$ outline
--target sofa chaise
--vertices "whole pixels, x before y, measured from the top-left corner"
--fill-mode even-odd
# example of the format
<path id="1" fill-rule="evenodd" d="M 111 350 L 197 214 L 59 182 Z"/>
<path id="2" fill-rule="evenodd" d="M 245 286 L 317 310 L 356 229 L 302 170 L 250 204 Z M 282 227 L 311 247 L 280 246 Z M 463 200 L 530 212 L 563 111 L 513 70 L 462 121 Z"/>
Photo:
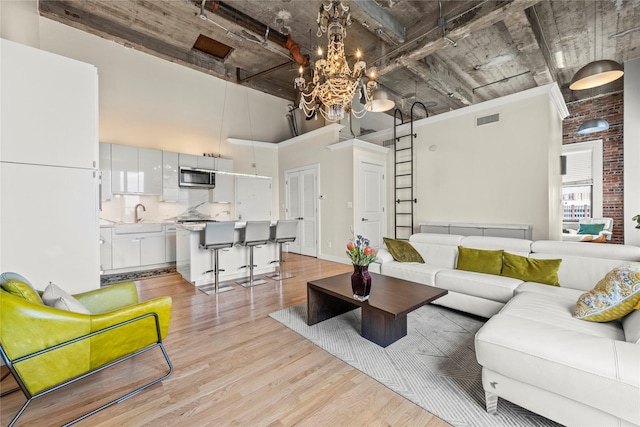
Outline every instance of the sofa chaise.
<path id="1" fill-rule="evenodd" d="M 591 290 L 609 273 L 622 265 L 640 261 L 640 247 L 604 244 L 592 245 L 576 242 L 544 241 L 490 237 L 419 233 L 411 236 L 408 243 L 425 262 L 398 262 L 386 248 L 380 248 L 376 262 L 369 267 L 371 271 L 449 290 L 448 294 L 432 303 L 488 318 L 486 324 L 478 331 L 475 341 L 477 361 L 482 367 L 482 380 L 488 412 L 495 412 L 500 397 L 564 425 L 581 426 L 640 426 L 640 310 L 636 309 L 621 319 L 607 322 L 588 321 L 575 318 L 572 314 L 581 295 Z M 469 250 L 488 253 L 504 251 L 504 260 L 513 255 L 527 258 L 531 262 L 558 263 L 555 286 L 515 277 L 459 269 L 459 252 Z"/>

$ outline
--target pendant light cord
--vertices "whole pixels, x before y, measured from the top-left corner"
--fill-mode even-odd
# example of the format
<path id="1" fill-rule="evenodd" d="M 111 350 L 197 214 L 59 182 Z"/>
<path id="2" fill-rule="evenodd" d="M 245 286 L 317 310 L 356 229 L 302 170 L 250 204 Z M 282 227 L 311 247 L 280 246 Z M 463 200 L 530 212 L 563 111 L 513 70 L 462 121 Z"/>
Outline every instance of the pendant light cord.
<path id="1" fill-rule="evenodd" d="M 226 106 L 227 88 L 229 83 L 225 81 L 225 87 L 223 99 L 222 114 L 221 122 L 220 127 L 219 133 L 218 152 L 218 157 L 221 157 L 221 152 L 222 132 L 224 124 L 224 118 L 225 114 Z"/>

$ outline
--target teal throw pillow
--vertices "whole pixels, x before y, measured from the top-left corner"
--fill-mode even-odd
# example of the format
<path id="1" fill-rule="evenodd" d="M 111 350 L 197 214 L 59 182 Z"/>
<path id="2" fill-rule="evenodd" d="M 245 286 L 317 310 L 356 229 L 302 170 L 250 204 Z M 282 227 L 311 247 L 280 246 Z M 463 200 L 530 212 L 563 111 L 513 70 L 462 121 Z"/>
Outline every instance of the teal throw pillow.
<path id="1" fill-rule="evenodd" d="M 579 229 L 577 234 L 588 235 L 598 235 L 604 228 L 604 224 L 580 224 Z"/>

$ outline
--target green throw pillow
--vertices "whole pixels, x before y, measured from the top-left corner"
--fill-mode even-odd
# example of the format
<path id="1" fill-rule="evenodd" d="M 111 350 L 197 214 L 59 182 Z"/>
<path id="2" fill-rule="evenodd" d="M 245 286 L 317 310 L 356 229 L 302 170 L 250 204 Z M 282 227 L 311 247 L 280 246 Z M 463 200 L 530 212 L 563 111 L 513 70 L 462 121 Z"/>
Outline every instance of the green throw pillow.
<path id="1" fill-rule="evenodd" d="M 16 279 L 9 279 L 4 281 L 1 286 L 3 290 L 13 295 L 21 298 L 31 303 L 43 305 L 43 302 L 38 292 L 29 284 Z"/>
<path id="2" fill-rule="evenodd" d="M 384 237 L 383 240 L 389 252 L 396 261 L 401 262 L 412 262 L 423 263 L 425 262 L 421 256 L 416 250 L 409 242 L 401 240 L 397 240 L 389 238 Z"/>
<path id="3" fill-rule="evenodd" d="M 534 259 L 505 252 L 503 258 L 503 265 L 501 275 L 504 276 L 518 279 L 529 282 L 535 282 L 555 286 L 560 286 L 558 279 L 558 272 L 562 259 Z"/>
<path id="4" fill-rule="evenodd" d="M 580 296 L 572 315 L 578 319 L 597 322 L 607 322 L 622 318 L 637 308 L 640 301 L 640 263 L 624 264 L 612 270 L 590 291 Z"/>
<path id="5" fill-rule="evenodd" d="M 604 224 L 580 224 L 579 229 L 577 234 L 588 235 L 598 235 L 604 228 Z"/>
<path id="6" fill-rule="evenodd" d="M 489 274 L 499 275 L 502 269 L 502 262 L 503 250 L 488 250 L 474 249 L 458 246 L 458 257 L 456 269 Z"/>

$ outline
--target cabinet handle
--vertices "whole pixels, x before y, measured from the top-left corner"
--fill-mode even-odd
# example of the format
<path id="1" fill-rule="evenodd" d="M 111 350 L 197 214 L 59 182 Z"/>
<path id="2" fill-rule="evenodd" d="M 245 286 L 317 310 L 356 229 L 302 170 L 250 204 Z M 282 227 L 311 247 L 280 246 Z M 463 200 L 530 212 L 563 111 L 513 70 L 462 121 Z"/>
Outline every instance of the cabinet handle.
<path id="1" fill-rule="evenodd" d="M 369 220 L 366 218 L 362 218 L 363 223 L 364 222 Z"/>

